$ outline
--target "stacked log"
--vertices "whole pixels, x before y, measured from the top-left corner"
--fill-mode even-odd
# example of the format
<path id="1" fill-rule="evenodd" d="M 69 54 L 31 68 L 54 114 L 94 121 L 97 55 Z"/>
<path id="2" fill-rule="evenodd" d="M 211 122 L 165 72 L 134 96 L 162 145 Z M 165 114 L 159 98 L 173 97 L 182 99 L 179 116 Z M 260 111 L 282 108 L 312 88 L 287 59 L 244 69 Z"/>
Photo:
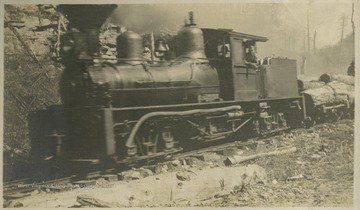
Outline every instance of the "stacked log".
<path id="1" fill-rule="evenodd" d="M 349 102 L 351 105 L 354 104 L 354 86 L 352 85 L 347 84 L 342 82 L 336 81 L 331 81 L 333 82 L 329 82 L 327 85 L 334 89 L 335 95 L 338 96 L 338 100 L 341 100 L 341 95 L 346 95 L 348 98 Z"/>
<path id="2" fill-rule="evenodd" d="M 319 77 L 318 76 L 308 75 L 298 75 L 298 79 L 302 81 L 318 81 Z"/>
<path id="3" fill-rule="evenodd" d="M 298 79 L 298 84 L 299 92 L 301 92 L 305 90 L 315 88 L 320 87 L 326 84 L 322 81 L 318 81 L 314 80 L 308 81 L 300 79 Z"/>
<path id="4" fill-rule="evenodd" d="M 299 88 L 303 89 L 302 93 L 305 97 L 307 105 L 309 105 L 314 108 L 323 105 L 345 104 L 349 102 L 350 105 L 354 105 L 354 77 L 346 75 L 332 74 L 324 73 L 326 74 L 321 75 L 318 82 L 314 81 L 304 81 L 298 80 Z"/>
<path id="5" fill-rule="evenodd" d="M 355 87 L 340 82 L 334 81 L 323 86 L 310 89 L 308 89 L 302 92 L 306 97 L 307 100 L 311 99 L 311 104 L 315 107 L 323 105 L 335 104 L 342 103 L 346 103 L 349 101 L 350 105 L 354 104 L 354 91 L 350 91 Z"/>
<path id="6" fill-rule="evenodd" d="M 321 75 L 319 79 L 319 81 L 324 81 L 322 82 L 328 83 L 333 81 L 337 81 L 342 82 L 349 85 L 354 85 L 354 77 L 352 76 L 347 75 L 333 74 L 326 73 L 322 75 Z"/>
<path id="7" fill-rule="evenodd" d="M 324 85 L 324 86 L 308 89 L 302 92 L 305 96 L 307 99 L 311 99 L 312 100 L 312 104 L 314 107 L 322 105 L 330 104 L 335 103 L 336 100 L 333 88 L 329 87 L 331 86 Z"/>

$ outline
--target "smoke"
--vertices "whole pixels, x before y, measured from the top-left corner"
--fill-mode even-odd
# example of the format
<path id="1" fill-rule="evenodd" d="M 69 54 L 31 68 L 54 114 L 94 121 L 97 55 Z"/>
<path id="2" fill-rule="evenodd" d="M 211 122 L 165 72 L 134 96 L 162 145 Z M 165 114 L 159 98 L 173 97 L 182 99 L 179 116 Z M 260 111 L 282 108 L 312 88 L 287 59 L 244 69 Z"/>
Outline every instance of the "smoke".
<path id="1" fill-rule="evenodd" d="M 184 24 L 184 20 L 188 19 L 188 13 L 193 10 L 195 22 L 200 28 L 222 28 L 233 29 L 234 31 L 268 37 L 271 40 L 265 44 L 260 44 L 259 49 L 261 56 L 281 55 L 279 56 L 289 55 L 289 50 L 296 50 L 302 48 L 302 28 L 298 26 L 300 23 L 290 14 L 283 4 L 269 4 L 229 3 L 227 4 L 155 4 L 119 5 L 108 21 L 115 24 L 123 25 L 129 30 L 142 34 L 151 32 L 158 33 L 163 30 L 178 31 Z"/>
<path id="2" fill-rule="evenodd" d="M 215 4 L 149 4 L 119 5 L 108 21 L 112 23 L 124 26 L 129 30 L 142 34 L 152 32 L 156 34 L 162 31 L 178 31 L 184 24 L 184 20 L 188 18 L 188 12 L 193 10 L 195 22 L 200 28 L 223 28 L 232 29 L 237 32 L 252 34 L 266 37 L 270 40 L 265 43 L 258 43 L 258 57 L 275 56 L 286 57 L 296 59 L 300 65 L 301 58 L 307 51 L 307 11 L 310 10 L 310 36 L 312 39 L 315 29 L 317 33 L 316 40 L 316 47 L 319 52 L 322 47 L 335 45 L 339 41 L 338 20 L 338 16 L 346 12 L 351 12 L 351 4 L 347 3 L 319 3 L 315 2 L 310 5 L 306 3 L 291 3 L 287 4 L 281 3 L 237 3 Z M 324 58 L 322 61 L 325 66 L 328 61 Z M 311 40 L 310 47 L 314 46 Z M 316 66 L 322 66 L 322 62 L 320 64 Z"/>
<path id="3" fill-rule="evenodd" d="M 157 33 L 164 29 L 177 30 L 181 27 L 182 23 L 181 19 L 179 19 L 179 12 L 174 12 L 172 7 L 168 7 L 164 5 L 146 4 L 148 5 L 118 5 L 118 8 L 114 11 L 113 15 L 109 18 L 109 22 L 116 24 L 125 26 L 129 30 L 131 30 L 140 34 L 152 32 Z M 185 17 L 186 13 L 183 16 Z"/>
<path id="4" fill-rule="evenodd" d="M 256 21 L 266 18 L 264 17 L 259 19 L 260 16 L 254 15 L 249 15 L 250 13 L 255 14 L 258 6 L 260 9 L 268 7 L 268 5 L 262 4 L 238 4 L 163 4 L 129 5 L 118 5 L 118 7 L 108 21 L 115 24 L 120 24 L 131 30 L 141 33 L 155 32 L 166 28 L 172 30 L 178 30 L 184 25 L 184 21 L 188 19 L 188 13 L 193 10 L 195 22 L 200 28 L 231 28 L 238 31 L 242 31 L 245 29 L 249 32 L 255 32 L 259 25 L 253 25 L 254 18 L 248 19 L 246 17 L 257 16 Z"/>

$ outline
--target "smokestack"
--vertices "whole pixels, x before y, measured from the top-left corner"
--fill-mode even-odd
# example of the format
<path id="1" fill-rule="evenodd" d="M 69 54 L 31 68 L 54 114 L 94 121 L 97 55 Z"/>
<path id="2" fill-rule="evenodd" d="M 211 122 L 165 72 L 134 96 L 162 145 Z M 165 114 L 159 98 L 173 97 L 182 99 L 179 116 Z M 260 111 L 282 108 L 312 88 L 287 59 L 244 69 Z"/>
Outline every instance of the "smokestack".
<path id="1" fill-rule="evenodd" d="M 76 50 L 79 54 L 81 58 L 91 58 L 92 56 L 99 55 L 100 46 L 99 39 L 99 30 L 101 26 L 117 6 L 108 4 L 110 5 L 58 5 L 57 10 L 59 11 L 69 20 L 72 31 L 79 30 L 78 34 L 74 36 L 75 46 Z"/>

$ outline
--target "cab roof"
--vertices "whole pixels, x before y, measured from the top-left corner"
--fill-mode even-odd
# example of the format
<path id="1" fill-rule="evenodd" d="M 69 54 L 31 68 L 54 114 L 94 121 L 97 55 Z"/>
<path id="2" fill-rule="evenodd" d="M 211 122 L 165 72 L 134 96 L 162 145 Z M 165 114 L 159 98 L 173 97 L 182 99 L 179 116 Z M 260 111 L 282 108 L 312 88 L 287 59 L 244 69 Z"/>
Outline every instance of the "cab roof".
<path id="1" fill-rule="evenodd" d="M 265 37 L 248 34 L 238 32 L 234 32 L 232 29 L 217 29 L 205 28 L 200 29 L 205 33 L 208 34 L 212 34 L 216 36 L 229 36 L 238 38 L 251 40 L 257 42 L 264 42 L 268 41 L 268 38 Z"/>

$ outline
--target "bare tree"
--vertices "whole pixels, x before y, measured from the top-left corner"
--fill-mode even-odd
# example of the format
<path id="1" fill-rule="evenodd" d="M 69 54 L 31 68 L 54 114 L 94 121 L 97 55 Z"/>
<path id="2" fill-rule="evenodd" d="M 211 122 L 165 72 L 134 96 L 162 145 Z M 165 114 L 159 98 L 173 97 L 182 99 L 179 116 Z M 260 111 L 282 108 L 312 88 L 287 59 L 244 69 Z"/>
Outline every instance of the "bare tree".
<path id="1" fill-rule="evenodd" d="M 307 31 L 308 45 L 308 50 L 307 50 L 309 54 L 310 52 L 310 31 L 309 16 L 309 12 L 310 2 L 307 10 Z"/>
<path id="2" fill-rule="evenodd" d="M 310 38 L 311 40 L 310 35 L 310 17 L 309 12 L 310 14 L 310 8 L 311 4 L 315 2 L 315 0 L 309 0 L 307 10 L 307 32 L 308 44 L 307 48 L 308 46 L 307 52 L 310 53 Z"/>
<path id="3" fill-rule="evenodd" d="M 315 55 L 316 53 L 316 36 L 317 34 L 316 29 L 313 36 L 313 51 Z"/>
<path id="4" fill-rule="evenodd" d="M 351 21 L 353 33 L 353 43 L 355 43 L 355 26 L 353 16 L 354 18 L 354 3 L 352 3 L 352 10 Z"/>
<path id="5" fill-rule="evenodd" d="M 346 14 L 344 14 L 340 17 L 341 31 L 341 38 L 340 42 L 339 57 L 339 70 L 341 70 L 342 52 L 343 38 L 345 26 L 347 25 L 347 21 L 348 17 L 347 18 Z"/>
<path id="6" fill-rule="evenodd" d="M 305 56 L 306 53 L 306 33 L 304 30 L 303 35 L 303 52 Z"/>

